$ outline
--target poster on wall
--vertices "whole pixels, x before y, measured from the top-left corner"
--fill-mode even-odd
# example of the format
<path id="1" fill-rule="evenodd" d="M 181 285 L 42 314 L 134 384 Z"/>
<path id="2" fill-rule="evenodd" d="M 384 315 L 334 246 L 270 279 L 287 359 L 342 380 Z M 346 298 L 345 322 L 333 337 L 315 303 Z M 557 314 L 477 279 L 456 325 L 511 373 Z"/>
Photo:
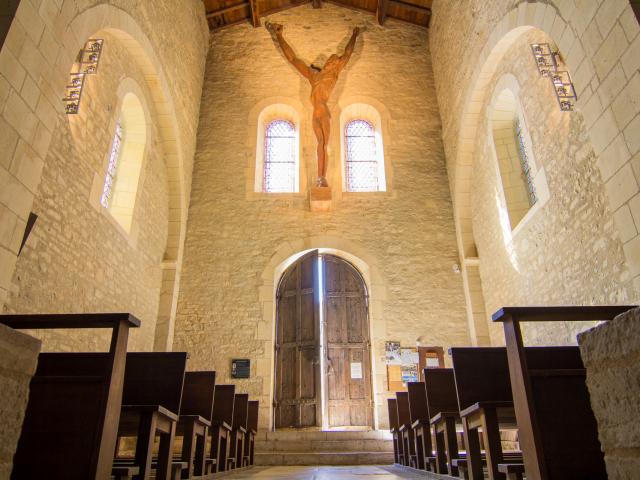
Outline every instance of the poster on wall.
<path id="1" fill-rule="evenodd" d="M 414 348 L 402 348 L 400 358 L 401 356 L 401 365 L 406 366 L 416 364 L 416 369 L 419 362 L 419 358 L 418 351 Z"/>
<path id="2" fill-rule="evenodd" d="M 402 365 L 401 357 L 401 353 L 400 342 L 391 341 L 387 341 L 385 344 L 385 361 L 387 365 Z"/>
<path id="3" fill-rule="evenodd" d="M 411 364 L 409 365 L 401 365 L 401 374 L 402 382 L 405 386 L 409 382 L 418 382 L 418 373 L 417 364 Z"/>

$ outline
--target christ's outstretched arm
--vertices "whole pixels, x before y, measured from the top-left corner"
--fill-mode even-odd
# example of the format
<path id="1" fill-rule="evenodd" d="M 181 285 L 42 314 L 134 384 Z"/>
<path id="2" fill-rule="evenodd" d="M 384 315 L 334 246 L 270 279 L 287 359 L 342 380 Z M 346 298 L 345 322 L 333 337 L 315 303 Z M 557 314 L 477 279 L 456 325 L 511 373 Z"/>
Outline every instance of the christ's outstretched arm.
<path id="1" fill-rule="evenodd" d="M 345 49 L 344 54 L 340 58 L 341 68 L 345 66 L 349 60 L 353 52 L 355 45 L 357 37 L 360 31 L 358 27 L 354 27 L 352 35 Z"/>
<path id="2" fill-rule="evenodd" d="M 283 52 L 288 61 L 304 76 L 307 78 L 311 78 L 311 72 L 309 67 L 301 60 L 296 56 L 293 50 L 283 37 L 283 25 L 267 22 L 265 26 L 270 32 L 274 33 Z"/>

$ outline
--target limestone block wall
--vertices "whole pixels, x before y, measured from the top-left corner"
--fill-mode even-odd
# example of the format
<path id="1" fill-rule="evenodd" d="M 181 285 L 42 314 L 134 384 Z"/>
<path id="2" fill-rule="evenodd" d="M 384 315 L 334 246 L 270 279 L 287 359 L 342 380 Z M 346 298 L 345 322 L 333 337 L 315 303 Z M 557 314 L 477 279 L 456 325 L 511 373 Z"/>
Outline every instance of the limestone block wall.
<path id="1" fill-rule="evenodd" d="M 168 181 L 164 153 L 154 121 L 157 116 L 142 71 L 121 41 L 106 32 L 100 32 L 104 42 L 98 73 L 85 81 L 79 115 L 72 116 L 61 114 L 42 171 L 42 178 L 31 210 L 39 216 L 30 237 L 18 259 L 5 311 L 17 313 L 40 312 L 90 312 L 129 311 L 142 320 L 141 328 L 132 330 L 129 349 L 148 350 L 153 348 L 154 330 L 160 296 L 161 264 L 167 240 L 168 224 Z M 131 232 L 127 233 L 99 202 L 107 164 L 123 97 L 128 92 L 136 94 L 145 108 L 148 125 L 144 159 L 139 181 Z M 53 330 L 39 332 L 46 350 L 98 349 L 108 347 L 109 332 L 99 335 L 94 331 L 63 332 Z"/>
<path id="2" fill-rule="evenodd" d="M 612 321 L 598 326 L 579 335 L 578 339 L 581 355 L 587 370 L 587 381 L 593 410 L 598 423 L 599 437 L 604 453 L 608 476 L 612 480 L 634 479 L 640 469 L 640 429 L 632 419 L 637 418 L 640 413 L 638 401 L 640 394 L 640 386 L 637 381 L 640 376 L 640 309 L 635 309 L 617 317 Z"/>
<path id="3" fill-rule="evenodd" d="M 4 325 L 0 324 L 0 357 L 2 361 L 0 365 L 0 433 L 0 478 L 9 478 L 13 467 L 13 459 L 22 427 L 25 411 L 27 406 L 30 380 L 35 372 L 41 344 L 39 340 L 21 332 L 9 328 Z"/>
<path id="4" fill-rule="evenodd" d="M 640 146 L 637 135 L 640 109 L 637 103 L 640 28 L 628 2 L 623 0 L 558 0 L 546 2 L 508 0 L 492 2 L 470 1 L 462 9 L 454 2 L 436 0 L 433 6 L 434 15 L 430 32 L 437 96 L 443 123 L 443 136 L 454 203 L 458 245 L 465 262 L 480 262 L 484 288 L 497 293 L 485 292 L 488 314 L 496 306 L 513 302 L 538 303 L 616 303 L 637 300 L 639 293 L 638 213 L 639 171 L 637 167 Z M 531 225 L 529 233 L 521 232 L 522 244 L 516 248 L 521 266 L 536 265 L 545 278 L 544 283 L 530 275 L 519 276 L 515 285 L 508 283 L 516 275 L 504 274 L 512 268 L 506 262 L 507 250 L 504 246 L 498 260 L 482 252 L 480 234 L 475 231 L 476 213 L 472 212 L 472 188 L 478 180 L 475 161 L 487 152 L 477 150 L 486 120 L 482 112 L 504 57 L 517 40 L 530 31 L 542 32 L 557 45 L 574 81 L 578 96 L 576 113 L 569 114 L 571 120 L 555 118 L 555 99 L 544 96 L 550 118 L 534 112 L 529 129 L 542 122 L 552 129 L 561 128 L 537 143 L 553 145 L 563 152 L 562 160 L 549 149 L 536 155 L 549 158 L 540 160 L 556 169 L 553 175 L 547 172 L 552 204 L 560 200 L 564 205 L 545 224 Z M 508 287 L 504 296 L 491 281 L 506 275 L 499 285 Z M 545 242 L 556 247 L 554 256 L 544 256 Z M 558 341 L 574 337 L 563 325 Z M 521 51 L 524 60 L 530 68 L 531 53 Z M 577 119 L 581 114 L 584 127 L 577 129 Z M 580 232 L 571 242 L 566 234 Z M 561 147 L 556 140 L 558 136 L 566 141 Z M 547 235 L 555 229 L 561 236 Z M 551 339 L 543 333 L 540 341 Z M 609 283 L 598 283 L 606 277 Z M 494 339 L 502 337 L 494 331 Z"/>
<path id="5" fill-rule="evenodd" d="M 547 38 L 541 31 L 531 31 L 521 36 L 507 51 L 487 85 L 488 94 L 479 113 L 481 120 L 477 133 L 475 149 L 478 153 L 473 164 L 471 192 L 473 234 L 479 254 L 483 290 L 488 312 L 493 312 L 505 305 L 603 304 L 626 303 L 633 297 L 629 272 L 623 253 L 623 244 L 614 226 L 613 216 L 606 198 L 605 188 L 581 112 L 560 112 L 549 80 L 540 77 L 530 51 L 530 43 L 544 42 Z M 534 205 L 529 214 L 512 230 L 505 218 L 507 211 L 492 135 L 489 113 L 492 94 L 509 83 L 500 79 L 516 77 L 511 82 L 519 86 L 518 95 L 531 139 L 531 147 L 537 170 L 544 170 L 550 198 L 540 206 Z M 561 327 L 551 324 L 528 324 L 524 326 L 525 340 L 531 343 L 552 344 L 575 343 L 575 333 L 585 325 L 569 323 Z M 502 325 L 491 327 L 493 343 L 503 343 Z"/>
<path id="6" fill-rule="evenodd" d="M 273 15 L 269 20 L 285 24 L 285 37 L 307 63 L 336 52 L 341 53 L 355 24 L 365 28 L 349 64 L 342 73 L 330 101 L 332 127 L 328 177 L 335 196 L 333 208 L 329 213 L 311 213 L 307 193 L 315 176 L 315 138 L 311 132 L 310 86 L 288 63 L 266 30 L 243 24 L 213 32 L 205 79 L 181 290 L 179 298 L 174 350 L 189 350 L 191 368 L 215 368 L 221 381 L 228 381 L 231 358 L 251 358 L 252 364 L 251 380 L 234 380 L 239 389 L 261 400 L 261 427 L 270 426 L 273 374 L 274 289 L 289 258 L 311 248 L 325 248 L 354 262 L 365 276 L 370 292 L 375 399 L 380 426 L 386 426 L 386 368 L 383 362 L 384 340 L 395 340 L 412 347 L 420 336 L 422 345 L 469 345 L 461 275 L 452 271 L 458 257 L 431 66 L 426 30 L 388 20 L 383 28 L 377 26 L 374 16 L 326 4 L 316 11 L 309 4 Z M 301 110 L 301 194 L 271 196 L 253 192 L 258 112 L 271 103 L 285 103 Z M 387 192 L 342 194 L 340 178 L 340 112 L 354 101 L 373 105 L 383 118 L 383 143 L 388 172 Z"/>
<path id="7" fill-rule="evenodd" d="M 203 4 L 199 0 L 139 2 L 124 0 L 48 1 L 22 0 L 0 52 L 0 227 L 0 303 L 4 304 L 11 290 L 15 293 L 14 273 L 17 260 L 17 251 L 29 213 L 32 209 L 46 162 L 55 158 L 51 139 L 58 141 L 60 124 L 66 121 L 61 100 L 71 67 L 80 49 L 89 37 L 106 30 L 123 44 L 145 77 L 143 83 L 150 92 L 149 102 L 156 111 L 157 142 L 161 144 L 167 169 L 169 200 L 169 228 L 163 266 L 163 299 L 160 317 L 165 324 L 170 323 L 174 306 L 173 297 L 178 285 L 182 245 L 191 178 L 192 164 L 208 35 Z M 75 271 L 84 260 L 68 252 L 73 261 L 66 268 Z M 124 294 L 131 303 L 135 294 L 128 291 Z M 48 265 L 47 259 L 40 259 L 44 270 Z M 111 305 L 116 301 L 110 299 L 102 305 Z M 78 299 L 74 306 L 85 308 Z M 97 297 L 89 307 L 101 302 Z M 40 301 L 31 308 L 42 308 Z M 92 230 L 86 229 L 83 235 L 88 235 Z M 90 274 L 102 275 L 99 270 Z"/>

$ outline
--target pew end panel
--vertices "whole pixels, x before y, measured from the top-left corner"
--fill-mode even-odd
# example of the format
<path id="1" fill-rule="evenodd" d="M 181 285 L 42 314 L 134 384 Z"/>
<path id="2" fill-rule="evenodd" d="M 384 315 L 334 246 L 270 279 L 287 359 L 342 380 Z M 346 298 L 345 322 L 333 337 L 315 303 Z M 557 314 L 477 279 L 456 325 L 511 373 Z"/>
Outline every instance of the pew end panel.
<path id="1" fill-rule="evenodd" d="M 544 406 L 545 394 L 555 399 L 557 394 L 546 390 L 549 384 L 557 382 L 548 379 L 554 377 L 566 380 L 577 373 L 570 362 L 566 365 L 556 363 L 553 368 L 545 369 L 535 368 L 529 365 L 524 345 L 520 324 L 522 322 L 608 321 L 636 306 L 574 306 L 564 307 L 554 306 L 552 307 L 503 307 L 492 315 L 493 321 L 503 323 L 515 409 L 519 430 L 519 437 L 527 479 L 532 480 L 547 480 L 558 478 L 555 469 L 559 467 L 553 452 L 549 450 L 552 439 L 553 424 L 561 421 L 582 427 L 582 431 L 577 437 L 576 451 L 592 451 L 594 441 L 598 442 L 596 421 L 590 406 L 588 393 L 583 377 L 578 380 L 570 380 L 565 386 L 563 402 L 586 395 L 586 399 L 579 400 L 576 409 L 567 409 L 565 417 L 561 419 Z M 563 468 L 571 466 L 572 478 L 606 478 L 603 453 L 591 457 L 582 454 L 571 457 L 565 454 Z M 574 422 L 570 420 L 573 414 L 581 409 L 580 404 L 585 405 L 581 418 L 576 417 Z M 539 380 L 546 377 L 546 381 Z M 585 447 L 578 447 L 581 443 Z"/>
<path id="2" fill-rule="evenodd" d="M 109 353 L 41 353 L 38 360 L 39 366 L 32 380 L 22 431 L 15 454 L 12 478 L 88 479 L 95 478 L 107 478 L 111 473 L 113 453 L 116 445 L 117 429 L 122 401 L 124 375 L 129 329 L 140 327 L 140 320 L 128 313 L 108 313 L 104 314 L 48 314 L 0 315 L 0 322 L 11 328 L 32 330 L 47 329 L 112 329 Z"/>

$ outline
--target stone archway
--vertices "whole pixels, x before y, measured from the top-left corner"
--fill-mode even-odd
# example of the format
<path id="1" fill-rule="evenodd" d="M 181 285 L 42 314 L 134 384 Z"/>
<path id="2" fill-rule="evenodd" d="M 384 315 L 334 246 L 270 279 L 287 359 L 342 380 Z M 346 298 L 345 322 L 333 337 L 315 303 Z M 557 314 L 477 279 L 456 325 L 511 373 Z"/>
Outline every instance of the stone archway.
<path id="1" fill-rule="evenodd" d="M 81 10 L 71 1 L 67 0 L 57 6 L 39 11 L 40 18 L 30 19 L 36 12 L 20 5 L 13 21 L 26 28 L 31 19 L 50 28 L 48 40 L 43 47 L 30 43 L 24 45 L 25 57 L 42 59 L 51 62 L 50 71 L 40 79 L 37 86 L 39 102 L 35 115 L 25 112 L 30 124 L 40 122 L 40 132 L 19 131 L 20 135 L 31 142 L 38 155 L 38 161 L 43 162 L 48 153 L 52 134 L 63 113 L 62 105 L 59 99 L 63 97 L 70 69 L 86 40 L 97 33 L 106 31 L 130 51 L 143 71 L 151 94 L 156 114 L 153 120 L 159 132 L 169 175 L 169 236 L 162 264 L 163 273 L 156 349 L 164 350 L 171 348 L 176 303 L 185 232 L 191 172 L 189 166 L 194 147 L 192 143 L 195 132 L 179 125 L 180 117 L 175 106 L 174 89 L 170 88 L 175 72 L 166 72 L 154 45 L 133 15 L 141 13 L 132 9 L 132 13 L 108 4 L 101 4 Z M 6 187 L 23 192 L 12 201 L 10 208 L 19 218 L 27 218 L 41 179 L 41 169 L 33 169 L 29 179 L 20 179 L 24 185 L 10 184 Z M 0 304 L 4 304 L 9 281 L 15 269 L 16 255 L 8 256 L 4 250 L 0 258 L 3 274 L 0 278 Z M 203 42 L 208 38 L 208 31 L 203 21 Z M 30 74 L 36 79 L 40 76 L 29 67 Z"/>
<path id="2" fill-rule="evenodd" d="M 557 44 L 571 72 L 578 95 L 577 108 L 584 116 L 590 140 L 596 154 L 599 158 L 598 164 L 605 186 L 613 215 L 616 221 L 632 222 L 629 212 L 629 203 L 640 191 L 631 167 L 631 157 L 639 148 L 632 135 L 633 121 L 621 128 L 612 112 L 613 97 L 604 102 L 596 98 L 596 102 L 590 101 L 599 95 L 588 87 L 599 70 L 594 64 L 591 57 L 604 41 L 594 42 L 592 38 L 587 39 L 586 27 L 590 20 L 581 17 L 589 13 L 578 8 L 568 13 L 566 4 L 523 1 L 504 15 L 495 25 L 489 37 L 477 58 L 460 108 L 459 123 L 455 126 L 457 138 L 453 156 L 449 156 L 447 164 L 453 197 L 457 241 L 461 260 L 468 314 L 469 330 L 474 333 L 471 291 L 468 278 L 467 267 L 476 269 L 479 261 L 473 234 L 470 196 L 475 142 L 481 120 L 479 113 L 488 94 L 488 86 L 501 60 L 509 48 L 524 34 L 533 29 L 541 30 Z M 640 293 L 640 234 L 636 232 L 632 234 L 626 232 L 620 235 L 624 242 L 625 259 L 634 280 L 636 294 Z M 611 53 L 614 63 L 621 63 L 625 50 L 622 46 L 618 51 Z M 617 222 L 618 232 L 622 231 L 621 224 Z"/>

